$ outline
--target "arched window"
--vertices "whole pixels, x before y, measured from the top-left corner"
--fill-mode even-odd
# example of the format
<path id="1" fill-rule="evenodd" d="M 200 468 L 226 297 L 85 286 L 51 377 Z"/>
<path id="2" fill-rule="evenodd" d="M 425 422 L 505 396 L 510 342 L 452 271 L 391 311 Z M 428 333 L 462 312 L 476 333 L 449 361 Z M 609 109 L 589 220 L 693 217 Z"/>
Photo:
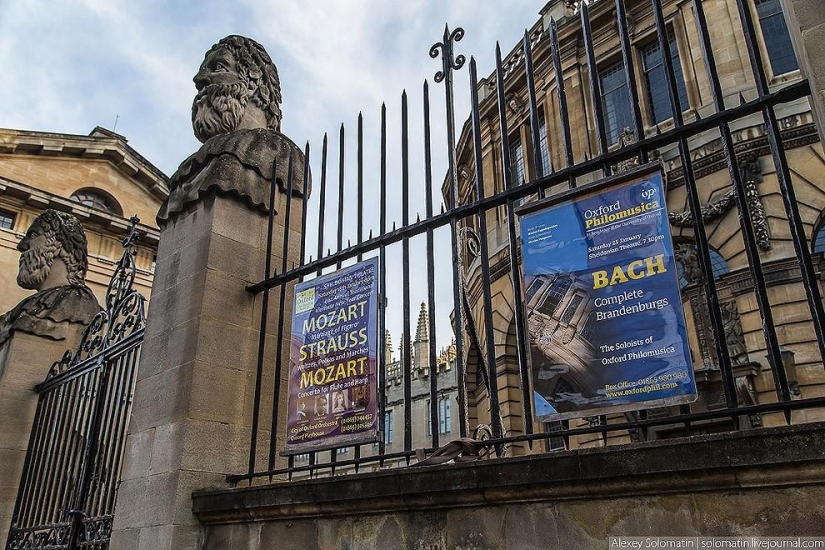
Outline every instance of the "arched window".
<path id="1" fill-rule="evenodd" d="M 119 216 L 122 215 L 122 210 L 117 202 L 113 197 L 98 190 L 92 189 L 81 189 L 72 194 L 70 199 L 85 206 L 114 214 Z"/>
<path id="2" fill-rule="evenodd" d="M 820 222 L 820 223 L 814 233 L 812 243 L 812 253 L 825 253 L 825 220 Z"/>

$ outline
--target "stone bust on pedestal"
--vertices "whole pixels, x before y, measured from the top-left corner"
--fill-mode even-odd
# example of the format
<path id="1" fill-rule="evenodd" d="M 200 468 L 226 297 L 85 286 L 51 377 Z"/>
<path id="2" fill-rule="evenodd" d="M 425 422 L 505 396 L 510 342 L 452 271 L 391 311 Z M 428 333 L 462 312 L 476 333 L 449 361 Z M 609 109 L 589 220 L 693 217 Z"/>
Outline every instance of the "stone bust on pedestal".
<path id="1" fill-rule="evenodd" d="M 100 308 L 95 296 L 85 283 L 87 267 L 87 243 L 84 230 L 76 218 L 70 214 L 52 210 L 46 210 L 36 218 L 17 247 L 21 253 L 17 283 L 23 288 L 37 291 L 34 295 L 27 297 L 11 310 L 0 317 L 0 348 L 10 338 L 13 331 L 20 331 L 57 340 L 66 338 L 65 323 L 88 325 Z"/>
<path id="2" fill-rule="evenodd" d="M 261 212 L 268 212 L 269 192 L 274 160 L 278 159 L 276 179 L 282 194 L 287 192 L 288 154 L 294 153 L 293 195 L 300 196 L 309 191 L 309 182 L 303 182 L 302 168 L 304 160 L 303 152 L 290 140 L 280 133 L 281 117 L 281 93 L 277 68 L 261 45 L 249 38 L 233 35 L 221 40 L 207 52 L 194 81 L 197 91 L 192 108 L 192 121 L 195 135 L 203 144 L 199 150 L 183 162 L 170 180 L 170 196 L 161 207 L 157 217 L 159 225 L 163 226 L 201 196 L 211 191 L 236 196 Z"/>

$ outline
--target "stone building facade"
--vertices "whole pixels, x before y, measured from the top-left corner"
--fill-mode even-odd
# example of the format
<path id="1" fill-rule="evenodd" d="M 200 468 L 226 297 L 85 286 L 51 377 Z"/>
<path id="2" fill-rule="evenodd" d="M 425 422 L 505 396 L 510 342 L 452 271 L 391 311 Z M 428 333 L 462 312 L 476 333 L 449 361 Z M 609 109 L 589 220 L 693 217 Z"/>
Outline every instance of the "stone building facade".
<path id="1" fill-rule="evenodd" d="M 555 76 L 548 36 L 551 17 L 556 20 L 570 121 L 571 142 L 575 164 L 600 154 L 588 79 L 595 78 L 601 82 L 603 115 L 610 151 L 636 141 L 613 2 L 602 0 L 588 3 L 598 74 L 589 75 L 576 1 L 550 1 L 528 33 L 531 42 L 538 110 L 539 150 L 533 151 L 524 57 L 520 43 L 504 60 L 505 92 L 511 179 L 516 184 L 538 178 L 534 165 L 542 165 L 544 173 L 566 166 Z M 750 209 L 768 285 L 768 293 L 794 396 L 819 397 L 825 392 L 822 365 L 761 112 L 738 119 L 731 127 L 740 172 L 751 197 Z M 740 405 L 776 402 L 776 395 L 762 331 L 762 323 L 750 275 L 726 161 L 718 130 L 689 137 L 688 145 L 698 187 L 713 268 Z M 705 297 L 702 293 L 693 231 L 678 152 L 675 144 L 652 152 L 663 164 L 667 178 L 667 201 L 686 313 L 689 342 L 701 398 L 690 408 L 696 412 L 725 406 Z M 822 179 L 825 157 L 807 98 L 780 104 L 775 110 L 814 264 L 820 272 L 825 248 L 825 183 Z M 506 214 L 505 207 L 487 213 L 494 319 L 493 325 L 499 394 L 506 435 L 524 434 L 516 345 Z M 692 5 L 688 0 L 662 0 L 681 111 L 686 123 L 710 116 L 715 110 Z M 648 1 L 626 2 L 636 83 L 646 136 L 656 135 L 673 128 L 673 118 L 654 18 Z M 703 1 L 727 109 L 758 97 L 736 7 L 725 0 Z M 750 4 L 772 92 L 802 79 L 779 0 L 752 0 Z M 597 328 L 575 298 L 575 285 L 549 280 L 525 291 L 527 301 L 553 329 L 567 332 L 572 345 Z M 482 158 L 486 196 L 502 191 L 504 182 L 494 73 L 479 82 Z M 483 349 L 469 349 L 468 360 L 470 423 L 490 423 L 487 389 L 476 374 Z M 465 122 L 457 146 L 459 201 L 473 200 L 475 185 L 471 123 Z M 481 334 L 485 334 L 480 259 L 472 256 L 464 265 L 472 318 Z M 581 436 L 570 441 L 549 437 L 544 446 L 558 449 L 605 444 L 601 437 Z M 747 418 L 745 427 L 785 424 L 779 412 Z M 694 434 L 732 430 L 730 419 L 692 426 Z M 684 427 L 673 425 L 650 431 L 648 439 L 685 435 Z M 821 419 L 816 409 L 793 412 L 793 423 Z M 623 418 L 592 418 L 570 421 L 570 426 L 627 420 Z M 601 171 L 576 179 L 580 186 L 602 177 Z M 562 424 L 534 425 L 534 431 L 558 429 Z M 671 415 L 679 408 L 651 411 L 650 415 Z M 615 442 L 628 441 L 639 434 L 615 435 Z M 466 226 L 478 229 L 478 218 L 467 218 Z M 567 181 L 547 193 L 567 189 Z M 614 174 L 628 165 L 612 167 Z M 515 446 L 515 455 L 526 450 Z"/>

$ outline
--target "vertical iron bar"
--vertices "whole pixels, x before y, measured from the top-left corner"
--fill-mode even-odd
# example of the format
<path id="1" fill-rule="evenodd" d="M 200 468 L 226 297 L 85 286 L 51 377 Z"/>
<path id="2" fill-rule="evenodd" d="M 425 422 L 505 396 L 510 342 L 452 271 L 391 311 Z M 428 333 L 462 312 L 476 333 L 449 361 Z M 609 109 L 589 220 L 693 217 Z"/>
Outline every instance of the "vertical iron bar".
<path id="1" fill-rule="evenodd" d="M 514 199 L 507 199 L 507 213 L 510 273 L 513 291 L 514 324 L 516 335 L 518 368 L 519 368 L 524 427 L 525 433 L 529 435 L 533 434 L 533 413 L 527 357 L 527 346 L 524 321 L 526 319 L 522 297 L 522 290 L 519 266 L 519 246 L 515 222 Z M 497 101 L 501 140 L 501 152 L 504 166 L 509 168 L 504 170 L 505 191 L 520 183 L 511 181 L 509 150 L 506 138 L 508 132 L 506 115 L 505 92 L 500 45 L 497 42 L 495 51 L 496 65 Z M 561 119 L 565 130 L 566 140 L 569 140 L 569 126 L 566 108 L 566 100 L 562 103 L 560 99 Z M 568 166 L 572 165 L 572 154 L 569 141 L 565 141 L 565 152 L 567 156 Z M 571 187 L 575 187 L 575 179 L 571 175 L 570 182 Z M 564 94 L 562 82 L 559 89 L 560 97 Z M 559 56 L 555 46 L 551 45 L 555 56 Z M 528 440 L 528 446 L 532 449 L 532 440 Z M 561 73 L 557 71 L 557 80 Z"/>
<path id="2" fill-rule="evenodd" d="M 632 47 L 630 41 L 625 4 L 625 0 L 615 0 L 617 24 L 619 32 L 622 55 L 627 85 L 634 124 L 634 128 L 637 141 L 640 142 L 645 139 L 644 124 L 640 107 L 641 103 L 636 85 L 636 80 L 635 67 L 632 55 Z M 645 149 L 641 147 L 640 151 L 641 157 L 640 162 L 645 164 L 648 160 L 648 155 Z"/>
<path id="3" fill-rule="evenodd" d="M 453 42 L 462 40 L 465 30 L 458 28 L 451 32 L 446 25 L 442 41 L 432 46 L 429 53 L 430 57 L 435 59 L 441 51 L 442 70 L 436 73 L 434 79 L 436 83 L 444 81 L 445 91 L 448 171 L 448 206 L 452 211 L 457 205 L 457 189 L 455 143 L 455 122 L 452 72 L 461 68 L 466 60 L 463 55 L 453 56 Z M 463 268 L 460 264 L 458 229 L 458 218 L 451 216 L 450 223 L 453 271 L 453 305 L 457 374 L 457 383 L 460 389 L 458 394 L 460 437 L 466 437 L 469 430 L 468 422 L 466 376 L 466 366 L 464 358 L 464 325 L 461 294 L 461 275 Z"/>
<path id="4" fill-rule="evenodd" d="M 279 320 L 276 341 L 276 350 L 273 387 L 273 396 L 268 464 L 268 471 L 272 472 L 275 466 L 276 449 L 278 429 L 278 419 L 280 407 L 281 382 L 283 367 L 282 357 L 283 353 L 284 330 L 285 324 L 286 282 L 280 284 L 278 315 Z M 290 148 L 288 162 L 284 224 L 282 254 L 282 272 L 287 271 L 287 260 L 289 252 L 290 236 L 290 228 L 292 213 L 292 197 L 294 189 L 294 151 Z"/>
<path id="5" fill-rule="evenodd" d="M 319 211 L 317 253 L 317 259 L 320 260 L 324 254 L 323 243 L 324 245 L 324 222 L 326 202 L 326 183 L 327 161 L 327 154 L 328 138 L 326 132 L 323 139 L 322 150 L 321 185 L 319 200 Z M 318 269 L 317 275 L 321 275 L 323 269 Z"/>
<path id="6" fill-rule="evenodd" d="M 498 393 L 498 378 L 495 349 L 495 342 L 492 309 L 492 296 L 489 284 L 482 284 L 483 296 L 483 305 L 485 329 L 486 359 L 488 369 L 492 433 L 494 438 L 500 438 L 504 436 Z M 481 201 L 485 196 L 482 159 L 481 131 L 478 101 L 478 92 L 477 71 L 475 59 L 471 56 L 469 69 L 470 81 L 471 109 L 477 199 Z M 486 212 L 483 206 L 479 206 L 477 213 L 479 220 L 481 266 L 482 276 L 482 282 L 491 281 Z M 503 446 L 497 445 L 496 450 L 499 457 L 503 455 Z M 534 100 L 530 110 L 535 108 Z"/>
<path id="7" fill-rule="evenodd" d="M 338 199 L 337 234 L 337 252 L 343 250 L 343 226 L 344 204 L 344 171 L 345 149 L 345 131 L 343 122 L 340 127 L 339 136 L 339 172 Z M 341 268 L 342 264 L 340 260 L 336 265 L 337 270 Z"/>
<path id="8" fill-rule="evenodd" d="M 262 292 L 261 315 L 259 333 L 256 372 L 256 381 L 253 402 L 253 415 L 251 431 L 250 453 L 248 464 L 249 483 L 251 484 L 256 462 L 258 434 L 264 358 L 265 356 L 266 333 L 268 318 L 269 296 L 269 287 Z M 267 234 L 265 268 L 265 277 L 269 278 L 272 273 L 272 244 L 274 233 L 275 199 L 277 188 L 277 156 L 273 159 L 269 195 L 269 208 L 267 226 Z M 269 444 L 272 446 L 272 437 Z"/>
<path id="9" fill-rule="evenodd" d="M 548 175 L 543 173 L 543 168 L 541 160 L 541 146 L 539 132 L 538 113 L 532 59 L 532 52 L 530 40 L 527 29 L 524 30 L 523 47 L 525 66 L 525 75 L 528 93 L 529 111 L 533 171 L 534 177 L 530 179 L 534 181 Z M 545 189 L 541 186 L 538 190 L 538 199 L 544 198 L 545 194 Z"/>
<path id="10" fill-rule="evenodd" d="M 302 204 L 301 221 L 301 241 L 299 262 L 302 266 L 305 262 L 306 244 L 306 232 L 308 207 L 308 200 L 309 192 L 308 190 L 310 174 L 310 145 L 308 140 L 305 145 L 304 156 L 303 179 Z"/>
<path id="11" fill-rule="evenodd" d="M 566 167 L 569 168 L 573 166 L 575 162 L 573 153 L 569 119 L 569 114 L 566 94 L 565 89 L 563 68 L 561 61 L 561 55 L 556 24 L 555 20 L 551 18 L 550 25 L 550 44 L 557 87 L 557 99 L 559 112 L 559 116 L 562 128 L 562 135 L 563 145 Z M 503 95 L 503 83 L 499 100 L 500 108 L 500 113 L 504 112 Z M 569 178 L 569 186 L 571 189 L 576 187 L 575 177 L 571 174 Z M 500 49 L 497 42 L 497 66 L 500 65 Z"/>
<path id="12" fill-rule="evenodd" d="M 657 0 L 651 0 L 661 57 L 665 71 L 666 81 L 673 119 L 675 128 L 679 129 L 683 127 L 683 118 L 682 111 L 683 107 L 688 107 L 680 104 L 676 79 L 668 41 L 667 30 L 662 9 L 661 2 Z"/>
<path id="13" fill-rule="evenodd" d="M 363 116 L 359 111 L 357 129 L 357 243 L 360 245 L 363 241 L 363 213 L 364 209 L 363 198 Z M 358 263 L 363 260 L 363 255 L 360 251 L 357 258 Z"/>
<path id="14" fill-rule="evenodd" d="M 401 355 L 404 377 L 404 451 L 412 451 L 412 376 L 410 320 L 410 263 L 409 238 L 405 236 L 402 240 L 402 278 L 403 320 L 402 351 Z M 402 170 L 402 227 L 406 228 L 409 224 L 409 164 L 407 95 L 405 90 L 402 94 L 401 113 L 402 132 L 401 136 Z M 409 464 L 409 455 L 407 459 Z"/>
<path id="15" fill-rule="evenodd" d="M 33 503 L 38 500 L 32 496 L 37 494 L 41 477 L 37 474 L 42 471 L 42 466 L 45 455 L 45 446 L 53 427 L 53 421 L 56 397 L 54 390 L 49 390 L 44 394 L 40 394 L 39 399 L 38 409 L 42 408 L 42 412 L 38 412 L 40 419 L 40 427 L 36 443 L 28 448 L 27 457 L 31 454 L 33 465 L 31 469 L 25 473 L 25 484 L 19 502 L 22 508 L 19 514 L 14 517 L 20 527 L 28 527 L 32 522 Z"/>
<path id="16" fill-rule="evenodd" d="M 699 256 L 700 267 L 704 276 L 708 305 L 711 318 L 712 330 L 723 379 L 727 407 L 733 409 L 737 408 L 738 402 L 735 391 L 735 385 L 730 357 L 726 342 L 725 332 L 709 255 L 709 245 L 703 223 L 700 223 L 701 207 L 695 185 L 687 185 L 686 179 L 686 186 L 691 212 L 694 219 L 694 228 Z M 718 112 L 723 112 L 725 108 L 721 83 L 719 79 L 706 19 L 701 0 L 693 0 L 694 14 L 699 34 L 706 71 L 709 79 L 713 102 Z M 725 136 L 730 134 L 727 123 L 723 122 L 719 126 L 720 135 Z M 723 144 L 727 158 L 731 159 L 727 144 L 724 139 Z M 738 417 L 733 417 L 734 423 L 738 426 Z"/>
<path id="17" fill-rule="evenodd" d="M 428 334 L 429 338 L 430 408 L 429 413 L 433 448 L 439 448 L 439 429 L 437 400 L 438 386 L 438 369 L 436 353 L 435 298 L 435 279 L 433 229 L 428 227 L 426 235 L 427 273 L 428 297 Z M 423 86 L 423 96 L 424 154 L 425 198 L 425 210 L 426 218 L 430 219 L 433 215 L 431 142 L 430 123 L 429 88 L 426 79 Z"/>
<path id="18" fill-rule="evenodd" d="M 78 428 L 85 425 L 85 414 L 89 409 L 85 397 L 86 392 L 85 387 L 93 376 L 91 371 L 76 379 L 74 402 L 65 410 L 70 410 L 69 417 L 73 425 L 77 424 Z M 79 435 L 76 437 L 72 437 L 68 451 L 70 458 L 66 471 L 68 476 L 71 478 L 78 467 L 82 452 L 82 443 Z M 70 500 L 74 489 L 66 482 L 60 496 L 60 504 L 64 511 L 65 516 L 71 504 Z"/>
<path id="19" fill-rule="evenodd" d="M 378 398 L 379 418 L 379 456 L 383 457 L 386 450 L 386 404 L 387 400 L 386 323 L 386 309 L 387 305 L 386 286 L 386 246 L 382 240 L 379 249 L 379 310 L 378 314 L 380 347 L 378 364 L 379 392 Z M 386 105 L 382 103 L 381 110 L 380 133 L 380 198 L 379 229 L 381 237 L 386 234 L 387 226 L 387 182 L 386 149 L 387 139 L 386 116 Z M 378 463 L 383 468 L 384 463 L 383 458 Z"/>
<path id="20" fill-rule="evenodd" d="M 589 9 L 586 2 L 580 2 L 580 17 L 584 41 L 589 79 L 589 86 L 592 100 L 597 132 L 597 141 L 599 149 L 599 155 L 602 156 L 606 154 L 608 150 L 607 138 L 604 120 L 604 112 L 602 102 L 602 94 L 598 68 L 596 61 L 589 15 Z M 603 168 L 603 172 L 605 176 L 610 176 L 610 168 L 608 164 L 604 163 Z"/>

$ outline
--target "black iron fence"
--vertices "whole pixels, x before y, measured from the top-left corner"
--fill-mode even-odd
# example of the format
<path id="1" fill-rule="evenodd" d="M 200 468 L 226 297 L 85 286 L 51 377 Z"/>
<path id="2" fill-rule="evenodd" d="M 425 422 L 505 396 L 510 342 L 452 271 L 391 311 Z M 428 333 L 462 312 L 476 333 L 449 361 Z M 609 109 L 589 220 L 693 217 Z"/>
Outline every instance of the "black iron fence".
<path id="1" fill-rule="evenodd" d="M 36 387 L 39 398 L 6 548 L 10 550 L 35 549 L 68 549 L 83 548 L 106 550 L 109 546 L 115 503 L 145 324 L 145 299 L 131 287 L 135 277 L 134 244 L 138 236 L 135 227 L 138 218 L 133 218 L 131 232 L 124 241 L 125 250 L 107 289 L 105 310 L 99 312 L 86 329 L 77 350 L 67 351 L 63 358 L 52 366 L 45 380 Z"/>
<path id="2" fill-rule="evenodd" d="M 355 243 L 344 242 L 344 204 L 354 184 L 345 180 L 344 126 L 340 131 L 334 251 L 328 244 L 328 139 L 323 140 L 317 203 L 303 199 L 300 265 L 287 265 L 290 233 L 277 234 L 274 209 L 270 208 L 270 243 L 283 239 L 282 265 L 267 264 L 263 279 L 248 291 L 264 294 L 254 418 L 247 472 L 229 477 L 232 482 L 291 478 L 297 474 L 324 475 L 411 463 L 433 451 L 447 442 L 443 430 L 435 429 L 445 414 L 439 409 L 437 325 L 449 324 L 456 336 L 450 360 L 457 380 L 458 436 L 484 438 L 486 448 L 501 456 L 518 444 L 538 452 L 540 440 L 549 451 L 574 437 L 592 435 L 603 444 L 621 433 L 633 440 L 645 439 L 651 428 L 676 425 L 686 435 L 704 421 L 726 419 L 731 429 L 738 429 L 741 419 L 778 412 L 790 423 L 793 411 L 825 406 L 825 397 L 796 398 L 794 384 L 788 379 L 769 292 L 758 227 L 754 227 L 748 183 L 738 167 L 747 150 L 733 139 L 732 124 L 758 115 L 775 171 L 794 254 L 791 259 L 806 294 L 799 308 L 809 313 L 818 356 L 810 360 L 821 374 L 825 342 L 823 305 L 818 274 L 796 196 L 776 108 L 810 97 L 809 83 L 798 77 L 770 87 L 757 28 L 759 20 L 748 0 L 735 0 L 742 31 L 736 38 L 747 51 L 753 94 L 748 100 L 741 93 L 735 105 L 727 104 L 702 0 L 691 3 L 710 108 L 687 116 L 675 107 L 669 127 L 645 128 L 625 0 L 615 0 L 615 45 L 620 52 L 634 139 L 611 146 L 588 3 L 577 3 L 578 22 L 568 17 L 564 23 L 575 27 L 587 79 L 584 104 L 592 106 L 581 118 L 592 154 L 575 154 L 572 123 L 557 24 L 540 30 L 539 46 L 527 31 L 521 48 L 506 59 L 509 68 L 517 56 L 524 71 L 509 70 L 506 82 L 501 52 L 497 46 L 494 91 L 493 119 L 497 121 L 496 152 L 502 166 L 493 174 L 500 180 L 488 185 L 482 136 L 491 129 L 482 122 L 476 61 L 455 53 L 454 48 L 464 35 L 463 29 L 445 30 L 443 40 L 432 47 L 429 55 L 442 61 L 434 81 L 444 86 L 446 119 L 446 175 L 441 189 L 444 202 L 439 211 L 434 202 L 430 93 L 428 82 L 423 84 L 423 163 L 411 162 L 408 100 L 406 92 L 401 96 L 400 167 L 388 169 L 387 107 L 381 106 L 377 176 L 365 183 L 363 118 L 358 115 L 355 190 Z M 514 209 L 518 204 L 575 189 L 578 183 L 659 158 L 664 150 L 670 153 L 668 173 L 683 182 L 698 264 L 697 288 L 709 320 L 709 339 L 721 385 L 721 406 L 694 410 L 689 404 L 663 415 L 658 410 L 552 425 L 552 437 L 533 420 L 528 366 L 529 346 L 519 264 L 520 252 Z M 389 308 L 397 308 L 403 329 L 400 352 L 402 403 L 391 410 L 402 417 L 403 436 L 389 448 L 394 430 L 387 401 L 389 356 L 379 344 L 379 442 L 350 449 L 314 452 L 305 457 L 279 458 L 281 380 L 288 366 L 282 361 L 286 322 L 278 323 L 274 387 L 263 387 L 264 362 L 270 293 L 278 292 L 279 319 L 283 319 L 286 300 L 292 300 L 291 284 L 376 254 L 380 258 L 379 293 L 387 307 L 380 308 L 378 334 L 385 337 Z M 734 374 L 739 362 L 729 344 L 728 317 L 722 312 L 696 172 L 703 162 L 692 154 L 691 139 L 712 134 L 720 146 L 738 213 L 740 238 L 747 260 L 745 270 L 761 321 L 769 383 L 776 395 L 767 404 L 743 400 Z M 499 228 L 506 234 L 510 299 L 515 321 L 515 347 L 504 352 L 518 369 L 520 401 L 507 392 L 508 416 L 520 416 L 520 422 L 505 425 L 500 388 L 502 353 L 494 338 L 496 307 L 492 291 L 490 233 Z M 414 436 L 413 396 L 411 285 L 419 282 L 426 287 L 427 326 L 430 336 L 426 357 L 429 380 L 427 436 Z M 507 91 L 516 77 L 526 83 L 530 149 L 558 151 L 559 166 L 528 154 L 530 181 L 515 181 L 511 151 Z M 536 47 L 549 48 L 549 68 L 545 62 L 543 77 L 554 82 L 560 142 L 542 143 L 533 56 Z M 471 177 L 462 179 L 457 161 L 454 90 L 456 73 L 469 64 L 470 138 L 464 145 L 472 152 Z M 649 2 L 660 52 L 670 51 L 668 24 L 661 1 Z M 424 215 L 411 219 L 410 174 L 423 170 Z M 672 56 L 661 56 L 669 104 L 680 105 L 676 66 Z M 489 427 L 469 409 L 469 376 L 485 387 L 472 406 L 489 411 Z M 469 293 L 467 245 L 473 247 L 474 265 L 481 282 L 478 295 Z M 388 201 L 400 194 L 401 224 L 388 225 Z M 307 145 L 304 167 L 289 159 L 289 171 L 303 170 L 306 182 L 311 154 Z M 365 235 L 365 215 L 377 212 L 377 232 Z M 294 214 L 288 202 L 278 227 L 290 227 Z M 451 286 L 449 304 L 439 299 L 435 286 Z M 317 237 L 307 234 L 307 219 L 317 216 Z M 264 391 L 277 397 L 269 410 L 262 405 Z M 448 258 L 434 251 L 449 238 Z M 411 254 L 411 243 L 423 241 L 422 254 Z M 308 238 L 316 238 L 314 255 L 307 258 Z M 461 234 L 467 228 L 478 236 L 468 242 Z M 400 262 L 400 275 L 387 268 L 394 260 Z M 278 188 L 273 181 L 271 202 Z M 602 0 L 593 9 L 610 3 Z"/>

